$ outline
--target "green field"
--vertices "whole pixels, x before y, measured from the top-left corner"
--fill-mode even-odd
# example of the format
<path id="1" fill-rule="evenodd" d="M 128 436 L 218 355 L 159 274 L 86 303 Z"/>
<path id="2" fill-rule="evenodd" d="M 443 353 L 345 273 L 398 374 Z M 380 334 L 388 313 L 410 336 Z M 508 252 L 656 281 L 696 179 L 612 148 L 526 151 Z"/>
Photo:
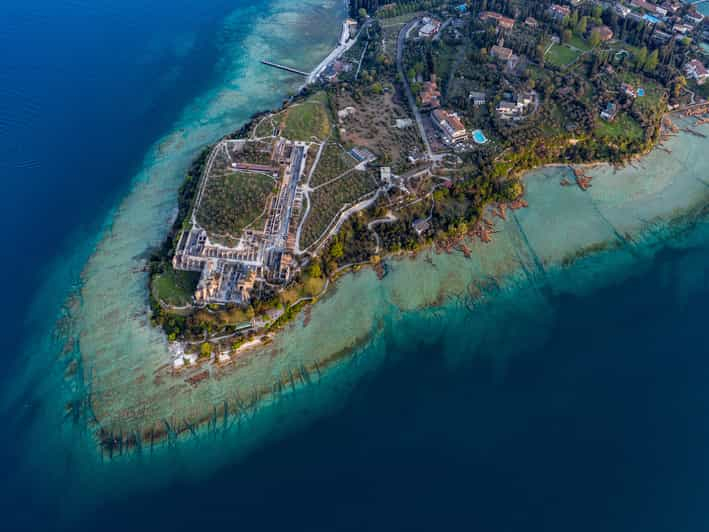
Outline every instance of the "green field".
<path id="1" fill-rule="evenodd" d="M 643 131 L 641 127 L 638 123 L 625 113 L 619 113 L 612 122 L 599 119 L 596 125 L 594 132 L 595 136 L 606 141 L 616 141 L 620 140 L 631 141 L 641 139 L 643 135 Z"/>
<path id="2" fill-rule="evenodd" d="M 326 105 L 326 95 L 323 93 L 318 93 L 302 103 L 293 105 L 286 110 L 282 128 L 282 136 L 292 140 L 309 141 L 314 139 L 323 140 L 329 136 L 331 128 L 329 114 Z"/>
<path id="3" fill-rule="evenodd" d="M 269 176 L 259 173 L 226 171 L 210 174 L 196 215 L 198 223 L 210 233 L 210 238 L 229 237 L 231 242 L 237 240 L 242 230 L 258 218 L 265 209 L 268 197 L 275 190 L 275 181 Z"/>
<path id="4" fill-rule="evenodd" d="M 273 115 L 270 115 L 263 118 L 258 124 L 256 128 L 254 133 L 256 137 L 267 137 L 272 135 L 276 124 L 273 118 Z"/>
<path id="5" fill-rule="evenodd" d="M 318 240 L 333 219 L 344 205 L 354 203 L 366 194 L 375 190 L 377 186 L 373 174 L 365 172 L 355 171 L 344 177 L 313 191 L 309 194 L 310 204 L 310 210 L 303 226 L 300 242 L 300 247 L 304 249 Z"/>
<path id="6" fill-rule="evenodd" d="M 645 95 L 636 98 L 633 102 L 634 109 L 641 112 L 656 111 L 661 111 L 662 99 L 665 93 L 665 89 L 656 82 L 640 74 L 629 72 L 624 72 L 619 75 L 619 79 L 623 82 L 629 83 L 635 88 L 644 88 Z"/>
<path id="7" fill-rule="evenodd" d="M 337 177 L 356 166 L 357 162 L 354 158 L 343 150 L 338 144 L 332 142 L 327 144 L 323 150 L 316 168 L 311 177 L 309 184 L 312 188 L 318 186 Z"/>
<path id="8" fill-rule="evenodd" d="M 576 34 L 573 34 L 568 44 L 572 47 L 577 48 L 582 51 L 587 51 L 591 49 L 591 47 L 586 40 L 582 38 Z"/>
<path id="9" fill-rule="evenodd" d="M 545 57 L 546 62 L 561 68 L 566 66 L 572 63 L 580 56 L 579 52 L 565 45 L 554 44 Z"/>
<path id="10" fill-rule="evenodd" d="M 169 305 L 178 306 L 184 306 L 190 303 L 198 282 L 200 276 L 200 272 L 176 271 L 169 265 L 168 269 L 163 273 L 153 277 L 153 293 L 156 298 Z"/>

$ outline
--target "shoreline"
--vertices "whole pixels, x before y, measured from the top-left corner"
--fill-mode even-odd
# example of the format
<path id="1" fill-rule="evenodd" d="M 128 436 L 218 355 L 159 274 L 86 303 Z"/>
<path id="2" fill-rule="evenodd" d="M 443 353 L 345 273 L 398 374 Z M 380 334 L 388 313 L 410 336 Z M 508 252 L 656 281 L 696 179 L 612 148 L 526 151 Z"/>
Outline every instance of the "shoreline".
<path id="1" fill-rule="evenodd" d="M 304 328 L 301 317 L 278 333 L 268 345 L 257 349 L 250 348 L 217 372 L 219 381 L 237 377 L 240 371 L 248 372 L 249 365 L 264 357 L 285 359 L 289 356 L 283 352 L 283 345 L 295 340 L 297 335 L 309 327 L 322 325 L 323 313 L 330 314 L 324 307 L 348 297 L 348 289 L 357 279 L 375 277 L 370 268 L 359 268 L 357 275 L 343 275 L 336 281 L 336 290 L 329 290 L 319 298 L 318 304 L 311 307 L 313 314 L 318 314 L 308 326 Z M 265 401 L 270 392 L 281 394 L 289 387 L 293 391 L 297 381 L 304 385 L 307 381 L 306 375 L 323 372 L 328 365 L 327 361 L 347 360 L 352 349 L 351 345 L 332 350 L 338 356 L 332 357 L 320 352 L 315 363 L 301 364 L 267 386 L 258 388 L 257 396 Z M 560 256 L 558 262 L 552 263 L 541 261 L 546 270 L 557 268 L 562 272 L 572 272 L 577 261 L 599 256 L 606 252 L 613 254 L 620 245 L 614 236 L 600 244 L 580 245 Z M 508 264 L 509 257 L 495 264 L 495 240 L 492 244 L 470 243 L 478 253 L 474 253 L 472 261 L 486 263 L 493 261 L 490 271 L 497 280 L 495 285 L 504 284 L 520 275 L 519 263 Z M 461 257 L 463 253 L 435 254 L 432 249 L 417 252 L 415 256 L 405 254 L 388 257 L 385 261 L 396 270 L 417 270 L 422 267 L 422 257 L 427 254 L 434 261 L 448 257 L 454 261 L 464 260 L 469 264 L 471 259 Z M 426 295 L 417 304 L 397 305 L 403 312 L 414 311 L 432 311 L 444 304 L 452 298 L 459 297 L 465 293 L 465 285 L 459 285 L 458 289 L 452 286 L 442 288 L 433 295 Z M 674 206 L 672 212 L 674 216 L 667 225 L 690 225 L 698 219 L 704 219 L 705 213 L 699 216 L 690 208 L 677 219 L 679 206 Z M 559 168 L 547 166 L 527 173 L 525 177 L 536 183 L 544 172 L 555 172 Z M 632 236 L 633 241 L 642 242 L 651 236 L 654 229 L 650 224 Z M 527 211 L 536 215 L 544 209 L 544 205 L 536 205 L 532 200 Z M 516 213 L 511 219 L 500 223 L 504 225 L 503 231 L 518 222 Z M 183 427 L 182 434 L 190 434 L 196 425 L 194 421 Z M 360 347 L 373 339 L 367 334 L 355 343 Z M 544 183 L 543 187 L 563 190 L 557 183 Z M 589 193 L 574 189 L 573 194 L 581 198 Z M 618 170 L 606 164 L 605 170 L 615 174 Z M 479 297 L 487 297 L 484 287 L 480 290 Z M 258 398 L 252 405 L 256 410 L 260 408 Z M 626 168 L 619 171 L 635 172 L 634 168 Z M 388 283 L 387 276 L 380 282 Z M 668 240 L 662 239 L 659 243 L 664 244 Z M 372 320 L 376 321 L 377 317 L 373 315 Z M 525 251 L 521 248 L 515 252 Z"/>
<path id="2" fill-rule="evenodd" d="M 293 386 L 294 380 L 293 375 L 298 375 L 298 368 L 306 368 L 306 373 L 314 367 L 319 375 L 322 364 L 314 361 L 301 352 L 295 358 L 295 374 L 293 368 L 288 368 L 289 363 L 290 347 L 285 345 L 292 339 L 291 334 L 306 328 L 301 317 L 297 317 L 295 321 L 289 324 L 284 331 L 281 331 L 273 337 L 273 341 L 261 349 L 252 348 L 251 346 L 228 364 L 227 372 L 218 368 L 212 373 L 198 380 L 199 386 L 190 387 L 189 380 L 195 375 L 189 375 L 186 379 L 170 377 L 164 373 L 165 360 L 164 355 L 165 349 L 164 334 L 156 335 L 154 331 L 145 331 L 145 321 L 141 320 L 140 330 L 136 340 L 131 342 L 131 347 L 140 348 L 142 341 L 151 344 L 151 353 L 146 354 L 144 371 L 139 377 L 141 381 L 136 381 L 140 388 L 134 392 L 139 398 L 139 405 L 131 404 L 133 397 L 121 398 L 119 406 L 109 404 L 114 398 L 109 397 L 105 400 L 109 403 L 102 406 L 103 412 L 96 416 L 102 420 L 107 420 L 107 426 L 113 426 L 118 434 L 130 434 L 140 430 L 140 419 L 167 419 L 163 416 L 170 415 L 171 406 L 176 406 L 173 413 L 174 419 L 207 419 L 202 415 L 198 415 L 200 410 L 203 413 L 215 404 L 214 398 L 223 399 L 225 406 L 229 400 L 228 396 L 233 383 L 213 381 L 224 381 L 230 378 L 240 385 L 242 381 L 246 382 L 251 386 L 253 380 L 251 375 L 240 376 L 235 374 L 241 371 L 248 373 L 251 364 L 262 364 L 254 371 L 256 380 L 261 382 L 263 386 L 253 386 L 257 397 L 265 390 L 273 390 L 275 386 L 280 386 L 284 381 L 275 378 L 287 370 L 290 377 L 289 381 Z M 318 298 L 323 305 L 329 305 L 334 300 L 338 300 L 345 296 L 338 297 L 343 284 L 354 284 L 347 281 L 355 277 L 372 277 L 373 273 L 367 268 L 358 268 L 360 275 L 355 276 L 342 274 L 338 275 L 337 282 L 329 283 L 338 285 L 335 290 L 328 290 L 324 293 L 319 294 Z M 451 291 L 451 287 L 445 287 L 426 302 L 426 297 L 422 296 L 423 301 L 416 305 L 399 305 L 394 301 L 395 306 L 408 310 L 424 309 L 444 304 L 447 298 L 456 297 Z M 386 259 L 388 263 L 406 264 L 405 269 L 418 267 L 420 262 L 416 255 L 431 254 L 431 249 L 417 251 L 415 255 L 403 254 L 387 255 Z M 104 348 L 101 341 L 108 342 L 112 338 L 110 334 L 92 331 L 94 337 L 90 339 L 89 345 L 93 345 L 96 350 L 92 355 L 102 355 Z M 122 385 L 131 386 L 130 382 L 123 375 L 115 376 L 111 373 L 121 373 L 118 369 L 111 368 L 107 378 L 110 383 L 116 378 Z M 507 267 L 507 275 L 518 275 L 518 271 L 509 268 L 509 264 L 504 262 L 496 267 L 492 267 L 490 271 L 499 273 Z M 333 347 L 332 353 L 340 354 L 335 359 L 346 359 L 351 348 L 346 346 L 337 348 Z M 475 256 L 473 262 L 487 263 L 493 261 L 495 257 L 485 257 L 486 249 L 480 249 L 481 253 Z M 557 164 L 551 164 L 523 172 L 525 176 L 556 168 Z M 191 433 L 195 426 L 195 422 L 190 422 L 186 422 L 184 431 Z M 253 362 L 257 358 L 272 359 L 279 358 L 278 362 L 266 363 L 261 361 Z M 82 349 L 82 358 L 88 367 L 96 363 L 96 360 L 86 359 Z M 633 157 L 641 160 L 656 151 L 656 146 L 651 149 L 650 154 L 641 154 Z M 323 314 L 321 305 L 312 305 L 313 313 Z M 154 401 L 150 396 L 157 391 L 149 389 L 153 385 L 162 390 L 157 390 L 158 394 Z M 302 342 L 293 342 L 297 345 L 293 349 L 299 349 L 303 350 L 307 348 Z M 370 338 L 356 334 L 348 329 L 347 334 L 356 338 Z M 312 328 L 318 325 L 318 315 L 308 327 Z M 560 163 L 565 167 L 578 167 L 583 165 Z M 514 250 L 517 254 L 526 252 L 523 246 Z M 587 164 L 596 167 L 609 163 L 599 162 Z M 378 319 L 378 314 L 374 314 L 370 317 L 373 322 Z M 520 225 L 517 216 L 511 216 L 516 224 Z M 241 401 L 236 390 L 236 399 L 231 398 L 232 401 Z M 194 371 L 204 372 L 200 364 Z M 179 404 L 183 399 L 187 400 L 191 404 Z M 538 210 L 531 201 L 531 206 L 529 210 Z M 586 248 L 582 247 L 575 251 L 573 255 Z M 114 388 L 110 385 L 104 385 L 110 391 Z M 113 344 L 109 343 L 108 349 L 114 349 Z M 337 341 L 330 341 L 335 346 L 339 345 Z M 318 65 L 319 66 L 328 60 L 329 56 Z M 330 360 L 330 356 L 324 356 L 325 360 Z M 532 249 L 532 254 L 536 256 L 536 251 Z M 505 221 L 506 226 L 513 223 Z M 114 431 L 110 428 L 109 432 L 113 435 Z M 183 385 L 186 380 L 189 386 Z M 129 335 L 135 331 L 127 331 Z M 323 357 L 315 357 L 321 361 Z M 212 401 L 205 405 L 204 401 Z M 252 116 L 257 116 L 262 113 L 257 113 Z M 477 248 L 479 243 L 472 246 Z M 460 290 L 457 295 L 464 293 Z M 112 410 L 114 406 L 119 410 Z M 99 405 L 101 400 L 94 404 Z M 527 243 L 528 248 L 533 247 Z M 157 362 L 154 357 L 159 357 Z M 389 282 L 384 278 L 385 283 Z M 122 427 L 126 428 L 125 433 Z M 306 359 L 306 363 L 301 362 Z M 170 425 L 175 426 L 175 422 Z"/>
<path id="3" fill-rule="evenodd" d="M 593 176 L 584 175 L 585 170 L 606 166 L 611 167 L 616 170 L 632 166 L 657 149 L 667 150 L 662 145 L 681 131 L 665 131 L 666 120 L 670 117 L 680 120 L 687 118 L 681 115 L 683 111 L 679 109 L 663 113 L 658 130 L 658 139 L 654 141 L 642 151 L 629 155 L 621 161 L 615 162 L 600 160 L 580 163 L 568 162 L 554 162 L 519 171 L 514 178 L 523 183 L 525 175 L 547 169 L 562 168 L 569 169 L 576 179 L 569 181 L 563 178 L 561 186 L 577 186 L 585 191 Z M 378 267 L 384 260 L 402 257 L 414 257 L 419 253 L 442 246 L 450 248 L 461 245 L 467 249 L 466 239 L 482 237 L 471 229 L 465 236 L 447 238 L 440 242 L 434 239 L 426 242 L 413 251 L 404 250 L 396 252 L 387 251 L 381 256 L 377 253 L 377 263 L 370 260 L 353 264 L 346 264 L 339 268 L 332 278 L 326 278 L 324 289 L 317 295 L 300 299 L 288 306 L 285 311 L 291 310 L 303 302 L 313 305 L 322 297 L 331 291 L 331 285 L 336 285 L 341 278 L 348 274 L 368 266 L 374 268 Z M 298 98 L 303 96 L 304 86 L 299 93 L 289 98 L 276 110 L 254 112 L 246 123 L 237 130 L 224 136 L 215 145 L 227 138 L 249 138 L 247 133 L 256 127 L 265 118 L 271 114 L 281 112 L 297 102 Z M 280 333 L 281 326 L 274 331 L 269 330 L 274 319 L 259 327 L 253 326 L 248 330 L 250 335 L 263 335 L 271 340 Z M 483 214 L 479 223 L 484 224 L 488 215 L 494 219 L 497 215 L 497 207 L 513 210 L 521 207 L 510 207 L 511 203 L 501 204 L 489 204 L 484 207 Z M 206 308 L 206 305 L 199 307 L 192 305 L 176 309 L 159 302 L 165 310 L 176 310 Z M 176 341 L 181 353 L 186 345 L 194 345 L 197 341 Z M 317 66 L 331 62 L 330 55 L 338 50 L 339 46 Z M 179 365 L 174 367 L 181 370 L 187 367 L 174 358 L 172 362 Z M 682 128 L 682 134 L 697 134 L 687 128 Z M 210 151 L 212 146 L 208 146 L 202 151 L 200 158 Z M 190 366 L 200 366 L 209 361 L 201 361 L 197 364 L 193 361 Z M 335 226 L 341 223 L 346 219 L 340 216 L 336 220 Z M 318 249 L 327 243 L 327 239 L 318 242 Z M 225 336 L 232 337 L 239 335 L 241 330 Z M 175 227 L 179 227 L 181 220 L 175 219 Z M 353 43 L 357 39 L 350 39 L 347 43 Z M 212 337 L 204 340 L 210 342 Z M 347 27 L 344 20 L 343 28 Z"/>

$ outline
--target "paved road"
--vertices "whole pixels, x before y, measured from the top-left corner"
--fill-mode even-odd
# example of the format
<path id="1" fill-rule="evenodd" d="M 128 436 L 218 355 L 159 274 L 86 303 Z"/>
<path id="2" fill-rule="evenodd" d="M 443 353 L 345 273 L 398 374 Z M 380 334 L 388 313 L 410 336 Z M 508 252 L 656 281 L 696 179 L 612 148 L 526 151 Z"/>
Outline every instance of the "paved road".
<path id="1" fill-rule="evenodd" d="M 405 25 L 398 34 L 396 55 L 397 69 L 399 75 L 402 80 L 408 102 L 418 127 L 420 135 L 426 150 L 429 159 L 433 161 L 433 154 L 423 124 L 421 116 L 410 88 L 409 82 L 403 70 L 403 49 L 407 35 L 413 26 L 419 22 L 417 18 Z"/>
<path id="2" fill-rule="evenodd" d="M 307 77 L 306 85 L 315 83 L 328 65 L 340 57 L 352 47 L 357 41 L 362 32 L 368 27 L 371 21 L 367 20 L 362 26 L 355 37 L 347 40 L 345 37 L 345 31 L 349 36 L 349 30 L 346 26 L 346 22 L 343 22 L 343 28 L 339 43 L 315 68 Z"/>

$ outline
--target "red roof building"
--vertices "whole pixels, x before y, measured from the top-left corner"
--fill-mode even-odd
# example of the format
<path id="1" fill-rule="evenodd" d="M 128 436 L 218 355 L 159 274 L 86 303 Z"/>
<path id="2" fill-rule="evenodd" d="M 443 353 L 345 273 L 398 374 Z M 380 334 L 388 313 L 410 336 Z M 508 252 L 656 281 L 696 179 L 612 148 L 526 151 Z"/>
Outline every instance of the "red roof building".
<path id="1" fill-rule="evenodd" d="M 504 16 L 499 13 L 491 11 L 484 11 L 480 13 L 479 18 L 484 21 L 489 20 L 494 20 L 498 26 L 507 29 L 512 29 L 514 26 L 515 20 Z"/>

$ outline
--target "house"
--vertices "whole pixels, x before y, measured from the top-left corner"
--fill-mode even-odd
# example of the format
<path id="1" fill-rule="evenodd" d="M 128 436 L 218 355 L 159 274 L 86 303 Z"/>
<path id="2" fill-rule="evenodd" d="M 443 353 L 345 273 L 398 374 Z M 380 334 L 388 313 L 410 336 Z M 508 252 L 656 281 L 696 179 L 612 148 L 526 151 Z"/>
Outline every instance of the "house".
<path id="1" fill-rule="evenodd" d="M 602 25 L 595 28 L 598 32 L 600 38 L 603 43 L 612 39 L 614 35 L 613 31 L 606 25 Z"/>
<path id="2" fill-rule="evenodd" d="M 681 4 L 677 2 L 672 2 L 666 1 L 661 4 L 662 8 L 666 10 L 666 12 L 671 13 L 677 13 L 681 8 Z"/>
<path id="3" fill-rule="evenodd" d="M 345 119 L 352 115 L 356 114 L 357 110 L 355 107 L 351 106 L 347 106 L 347 107 L 337 111 L 338 118 L 341 120 Z"/>
<path id="4" fill-rule="evenodd" d="M 551 16 L 557 20 L 561 20 L 569 16 L 571 11 L 569 6 L 564 6 L 557 4 L 553 4 L 549 9 Z"/>
<path id="5" fill-rule="evenodd" d="M 496 111 L 501 119 L 519 119 L 525 112 L 529 105 L 533 103 L 535 99 L 535 95 L 534 92 L 523 92 L 513 97 L 509 94 L 510 99 L 500 101 L 496 107 Z"/>
<path id="6" fill-rule="evenodd" d="M 430 218 L 425 219 L 418 219 L 413 222 L 412 225 L 413 228 L 419 236 L 426 232 L 430 227 Z"/>
<path id="7" fill-rule="evenodd" d="M 471 100 L 474 106 L 484 105 L 486 102 L 486 92 L 471 91 L 469 94 L 469 100 Z"/>
<path id="8" fill-rule="evenodd" d="M 657 6 L 645 0 L 631 0 L 631 6 L 638 9 L 649 12 L 654 13 L 656 12 Z"/>
<path id="9" fill-rule="evenodd" d="M 322 76 L 328 81 L 334 82 L 342 72 L 350 72 L 352 69 L 352 65 L 349 63 L 345 63 L 339 60 L 337 60 L 332 63 L 328 65 L 324 71 L 323 70 Z"/>
<path id="10" fill-rule="evenodd" d="M 672 39 L 672 35 L 669 34 L 665 32 L 659 30 L 655 30 L 652 34 L 651 38 L 652 40 L 662 44 L 668 42 Z"/>
<path id="11" fill-rule="evenodd" d="M 519 107 L 525 107 L 529 105 L 533 102 L 535 98 L 535 94 L 532 92 L 526 92 L 516 95 L 516 102 Z"/>
<path id="12" fill-rule="evenodd" d="M 447 142 L 456 142 L 463 139 L 467 136 L 467 132 L 462 122 L 456 113 L 449 112 L 441 109 L 435 109 L 432 114 L 433 121 L 437 128 L 440 130 Z"/>
<path id="13" fill-rule="evenodd" d="M 692 11 L 687 14 L 685 18 L 691 23 L 696 25 L 701 23 L 704 19 L 704 15 L 696 11 Z"/>
<path id="14" fill-rule="evenodd" d="M 631 85 L 627 83 L 622 83 L 621 86 L 621 92 L 627 96 L 633 98 L 635 98 L 637 95 L 635 88 Z"/>
<path id="15" fill-rule="evenodd" d="M 348 28 L 350 37 L 354 37 L 355 36 L 358 28 L 358 22 L 352 18 L 348 18 L 345 22 Z"/>
<path id="16" fill-rule="evenodd" d="M 613 121 L 617 113 L 617 106 L 615 102 L 609 102 L 603 110 L 601 111 L 600 116 L 604 119 L 608 121 Z"/>
<path id="17" fill-rule="evenodd" d="M 569 2 L 572 6 L 577 7 L 582 4 L 584 0 L 569 0 Z"/>
<path id="18" fill-rule="evenodd" d="M 499 13 L 490 11 L 484 11 L 480 13 L 479 18 L 483 21 L 494 20 L 499 28 L 508 29 L 512 29 L 514 26 L 515 20 L 504 16 Z"/>
<path id="19" fill-rule="evenodd" d="M 672 29 L 674 33 L 685 35 L 690 32 L 694 29 L 690 26 L 686 24 L 675 24 Z"/>
<path id="20" fill-rule="evenodd" d="M 512 50 L 503 46 L 493 45 L 490 51 L 490 55 L 495 58 L 505 61 L 509 61 L 513 54 Z"/>
<path id="21" fill-rule="evenodd" d="M 430 38 L 437 34 L 440 29 L 441 24 L 440 21 L 426 17 L 422 19 L 423 24 L 418 33 L 419 37 L 424 38 Z"/>
<path id="22" fill-rule="evenodd" d="M 380 178 L 383 183 L 390 184 L 392 175 L 391 168 L 392 167 L 384 166 L 380 168 Z"/>
<path id="23" fill-rule="evenodd" d="M 431 80 L 423 83 L 423 89 L 420 94 L 420 98 L 422 106 L 430 108 L 436 108 L 440 106 L 440 98 L 441 94 L 438 88 L 435 74 L 431 74 Z"/>
<path id="24" fill-rule="evenodd" d="M 622 17 L 624 18 L 630 14 L 631 13 L 631 9 L 624 5 L 619 3 L 616 3 L 614 8 L 617 14 Z"/>
<path id="25" fill-rule="evenodd" d="M 525 25 L 531 28 L 536 29 L 538 26 L 538 21 L 533 17 L 527 17 L 525 20 Z"/>
<path id="26" fill-rule="evenodd" d="M 685 65 L 685 71 L 688 77 L 696 80 L 699 85 L 704 84 L 709 77 L 709 73 L 703 63 L 696 59 L 693 59 Z"/>
<path id="27" fill-rule="evenodd" d="M 501 119 L 507 119 L 511 118 L 516 115 L 517 111 L 517 107 L 516 103 L 508 100 L 500 101 L 496 107 L 496 110 Z"/>
<path id="28" fill-rule="evenodd" d="M 377 158 L 371 151 L 366 148 L 354 148 L 350 150 L 350 154 L 359 162 L 369 162 L 373 161 Z"/>

